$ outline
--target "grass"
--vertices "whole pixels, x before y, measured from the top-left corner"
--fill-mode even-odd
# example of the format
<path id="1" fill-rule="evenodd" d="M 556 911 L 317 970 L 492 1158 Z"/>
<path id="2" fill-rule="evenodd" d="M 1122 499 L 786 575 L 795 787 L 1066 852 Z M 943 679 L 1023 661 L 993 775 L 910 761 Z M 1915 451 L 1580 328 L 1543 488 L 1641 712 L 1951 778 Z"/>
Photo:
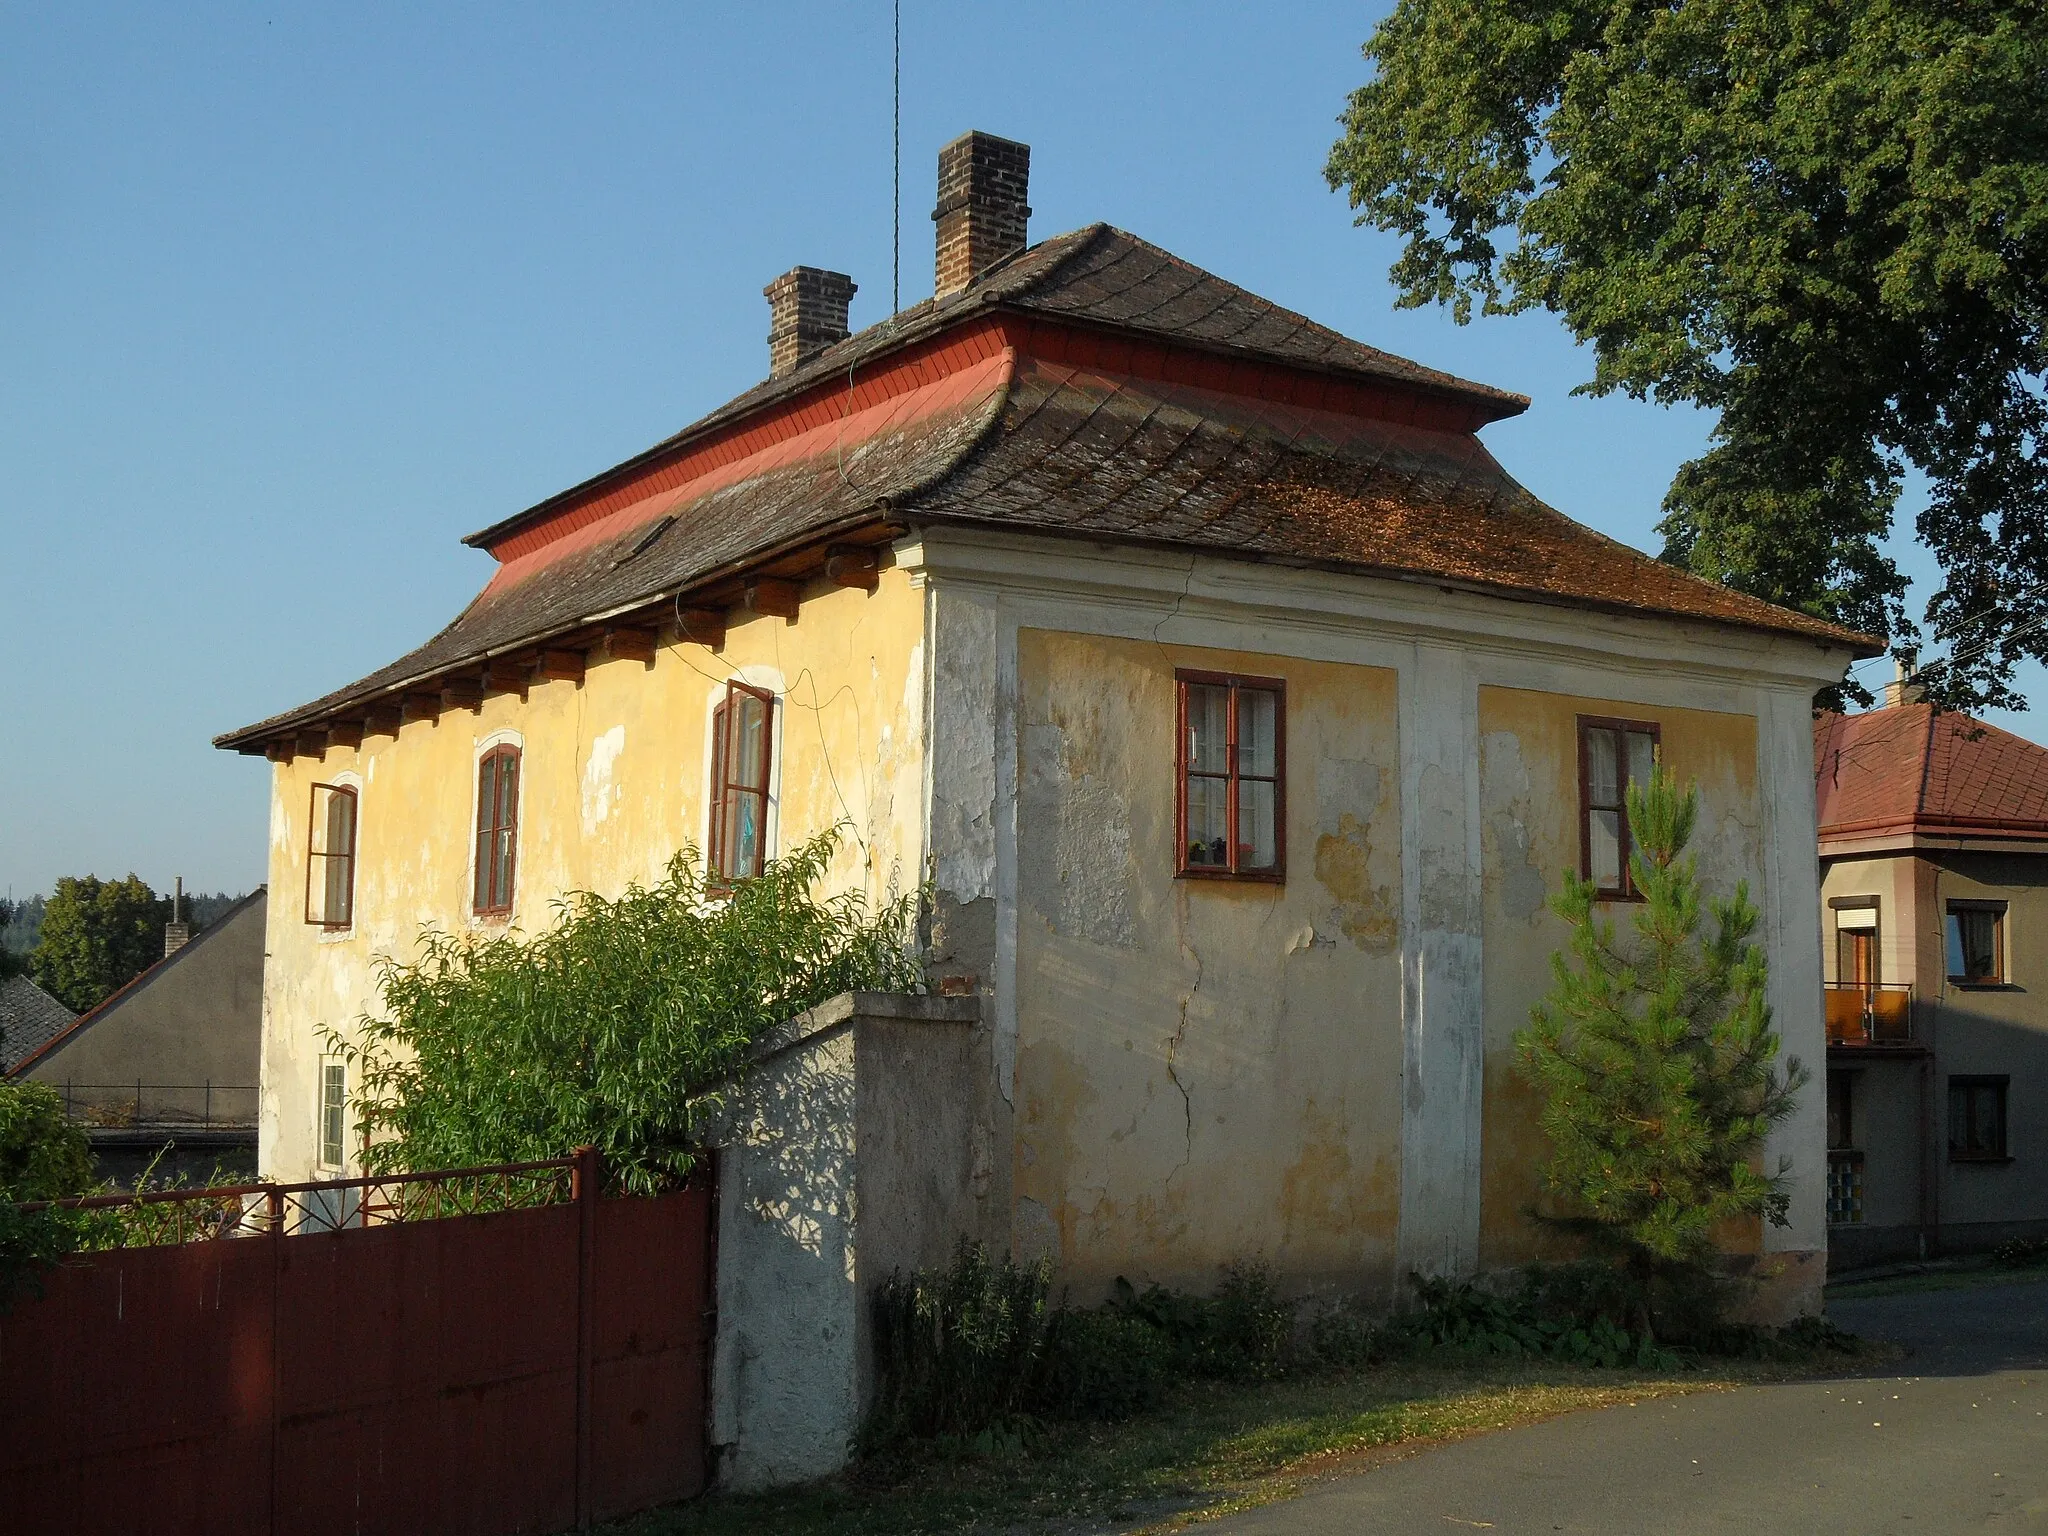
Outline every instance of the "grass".
<path id="1" fill-rule="evenodd" d="M 1064 1534 L 1113 1528 L 1159 1532 L 1289 1496 L 1317 1477 L 1354 1469 L 1389 1453 L 1574 1412 L 1841 1368 L 1845 1357 L 1831 1355 L 1798 1364 L 1713 1361 L 1703 1370 L 1662 1373 L 1593 1370 L 1532 1362 L 1432 1361 L 1256 1385 L 1189 1384 L 1164 1408 L 1121 1424 L 1040 1426 L 978 1447 L 926 1447 L 860 1465 L 841 1478 L 800 1489 L 750 1496 L 715 1496 L 603 1528 L 613 1536 L 873 1536 L 975 1532 Z"/>
<path id="2" fill-rule="evenodd" d="M 1828 1285 L 1826 1292 L 1828 1300 L 1850 1300 L 1966 1288 L 2048 1281 L 2048 1268 L 2038 1263 L 2022 1266 L 2001 1264 L 1985 1256 L 1968 1259 L 1930 1262 L 1926 1269 Z"/>

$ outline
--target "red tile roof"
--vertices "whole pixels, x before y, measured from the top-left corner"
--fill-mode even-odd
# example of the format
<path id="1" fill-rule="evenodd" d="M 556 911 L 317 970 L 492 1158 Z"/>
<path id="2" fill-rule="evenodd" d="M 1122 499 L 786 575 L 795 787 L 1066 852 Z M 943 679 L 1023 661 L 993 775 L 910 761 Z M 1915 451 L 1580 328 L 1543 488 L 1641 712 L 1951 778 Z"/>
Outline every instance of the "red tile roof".
<path id="1" fill-rule="evenodd" d="M 2048 838 L 2048 748 L 1962 714 L 1937 711 L 1928 704 L 1911 704 L 1850 715 L 1823 715 L 1815 721 L 1814 739 L 1819 830 L 1822 838 L 1919 833 L 1950 837 L 1973 836 Z"/>

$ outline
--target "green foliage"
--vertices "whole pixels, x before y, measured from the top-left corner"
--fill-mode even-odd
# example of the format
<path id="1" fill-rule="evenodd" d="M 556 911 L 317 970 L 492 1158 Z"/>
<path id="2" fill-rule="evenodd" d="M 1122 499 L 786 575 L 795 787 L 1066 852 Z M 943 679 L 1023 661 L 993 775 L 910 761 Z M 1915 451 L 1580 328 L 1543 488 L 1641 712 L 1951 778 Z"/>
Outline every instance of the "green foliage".
<path id="1" fill-rule="evenodd" d="M 1113 1301 L 1089 1310 L 1050 1304 L 1050 1264 L 992 1260 L 981 1244 L 962 1241 L 947 1269 L 893 1277 L 878 1288 L 872 1306 L 879 1391 L 864 1438 L 872 1448 L 910 1437 L 939 1439 L 972 1448 L 978 1436 L 1019 1433 L 1042 1420 L 1121 1419 L 1158 1403 L 1174 1379 L 1250 1381 L 1279 1377 L 1288 1367 L 1295 1308 L 1276 1296 L 1269 1272 L 1259 1265 L 1235 1265 L 1212 1297 L 1198 1297 L 1154 1285 L 1141 1292 L 1119 1278 Z"/>
<path id="2" fill-rule="evenodd" d="M 89 1010 L 163 956 L 164 925 L 170 921 L 170 904 L 132 873 L 120 881 L 103 881 L 93 876 L 61 878 L 44 907 L 38 941 L 27 962 L 34 981 L 75 1011 Z"/>
<path id="3" fill-rule="evenodd" d="M 1791 1112 L 1809 1073 L 1793 1058 L 1781 1075 L 1766 994 L 1766 958 L 1750 940 L 1758 919 L 1744 883 L 1730 900 L 1712 902 L 1715 933 L 1704 937 L 1696 858 L 1683 855 L 1698 817 L 1697 788 L 1680 793 L 1661 766 L 1647 785 L 1631 784 L 1626 803 L 1635 846 L 1630 869 L 1643 902 L 1633 910 L 1631 952 L 1618 948 L 1614 925 L 1597 910 L 1594 885 L 1568 873 L 1552 908 L 1573 926 L 1568 950 L 1552 956 L 1553 988 L 1515 1040 L 1520 1070 L 1545 1095 L 1541 1123 L 1552 1149 L 1543 1174 L 1553 1220 L 1580 1232 L 1644 1289 L 1638 1321 L 1647 1330 L 1650 1310 L 1698 1313 L 1716 1256 L 1714 1229 L 1742 1217 L 1785 1221 L 1787 1171 L 1766 1175 L 1755 1166 L 1769 1129 Z"/>
<path id="4" fill-rule="evenodd" d="M 1713 447 L 1679 473 L 1666 503 L 1669 555 L 1716 579 L 1870 630 L 1909 638 L 1899 574 L 1880 550 L 1907 465 L 1926 474 L 1932 498 L 1917 527 L 1945 572 L 1927 615 L 1938 638 L 1966 637 L 1957 663 L 1932 677 L 1952 703 L 2010 703 L 2013 662 L 2048 653 L 2048 220 L 2048 8 L 2025 0 L 1713 0 L 1656 6 L 1547 0 L 1400 0 L 1364 47 L 1374 75 L 1351 96 L 1326 172 L 1367 222 L 1404 240 L 1393 274 L 1404 305 L 1449 304 L 1456 318 L 1546 308 L 1595 351 L 1589 391 L 1695 404 L 1720 413 Z"/>
<path id="5" fill-rule="evenodd" d="M 1036 1410 L 1052 1319 L 1049 1261 L 1021 1267 L 1008 1258 L 992 1262 L 984 1245 L 963 1240 L 946 1270 L 892 1276 L 877 1287 L 873 1300 L 873 1344 L 878 1387 L 866 1435 L 877 1444 L 904 1437 L 972 1437 L 1025 1416 Z"/>
<path id="6" fill-rule="evenodd" d="M 616 901 L 578 892 L 558 903 L 556 926 L 534 937 L 425 934 L 415 962 L 385 964 L 380 979 L 384 1018 L 363 1020 L 358 1043 L 330 1036 L 332 1048 L 355 1059 L 369 1172 L 394 1172 L 557 1157 L 587 1143 L 600 1149 L 613 1180 L 632 1192 L 649 1193 L 682 1180 L 693 1164 L 693 1127 L 750 1045 L 769 1028 L 847 989 L 912 989 L 921 976 L 908 944 L 915 899 L 906 895 L 871 912 L 858 892 L 817 896 L 839 840 L 827 832 L 726 891 L 712 885 L 692 848 L 675 855 L 659 885 L 629 888 Z"/>
<path id="7" fill-rule="evenodd" d="M 1269 1379 L 1283 1373 L 1293 1328 L 1294 1307 L 1277 1296 L 1269 1270 L 1255 1264 L 1232 1265 L 1215 1295 L 1202 1298 L 1154 1285 L 1139 1293 L 1119 1276 L 1111 1308 L 1152 1325 L 1164 1341 L 1176 1373 L 1223 1380 Z"/>
<path id="8" fill-rule="evenodd" d="M 93 1179 L 91 1152 L 85 1133 L 68 1120 L 56 1090 L 40 1083 L 0 1079 L 0 1310 L 5 1308 L 18 1288 L 78 1245 L 83 1225 L 76 1213 L 54 1210 L 22 1211 L 21 1203 L 55 1200 L 90 1192 Z"/>
<path id="9" fill-rule="evenodd" d="M 1438 1349 L 1467 1354 L 1541 1358 L 1587 1367 L 1669 1370 L 1678 1364 L 1677 1357 L 1658 1345 L 1649 1332 L 1629 1327 L 1626 1305 L 1603 1304 L 1594 1287 L 1575 1278 L 1562 1284 L 1541 1268 L 1525 1276 L 1519 1291 L 1502 1296 L 1471 1284 L 1415 1276 L 1419 1308 L 1394 1319 L 1389 1326 L 1389 1352 Z"/>
<path id="10" fill-rule="evenodd" d="M 1995 1263 L 2006 1267 L 2021 1268 L 2048 1265 L 2048 1237 L 2019 1237 L 2005 1241 L 1994 1248 L 1992 1256 Z"/>

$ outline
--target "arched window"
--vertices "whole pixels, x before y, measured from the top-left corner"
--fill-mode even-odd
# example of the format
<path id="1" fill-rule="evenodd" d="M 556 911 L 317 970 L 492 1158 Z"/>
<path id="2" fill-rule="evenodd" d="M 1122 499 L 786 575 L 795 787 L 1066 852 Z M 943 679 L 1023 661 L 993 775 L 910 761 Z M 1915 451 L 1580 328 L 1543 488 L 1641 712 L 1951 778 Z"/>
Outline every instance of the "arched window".
<path id="1" fill-rule="evenodd" d="M 502 915 L 512 911 L 515 872 L 520 758 L 519 747 L 507 744 L 493 747 L 479 758 L 473 911 L 479 915 Z"/>
<path id="2" fill-rule="evenodd" d="M 349 785 L 316 783 L 311 786 L 305 922 L 331 930 L 346 929 L 352 925 L 357 819 L 357 790 Z"/>
<path id="3" fill-rule="evenodd" d="M 728 881 L 760 875 L 765 860 L 771 748 L 772 694 L 735 681 L 727 684 L 726 698 L 713 709 L 712 788 L 709 865 L 714 877 Z"/>

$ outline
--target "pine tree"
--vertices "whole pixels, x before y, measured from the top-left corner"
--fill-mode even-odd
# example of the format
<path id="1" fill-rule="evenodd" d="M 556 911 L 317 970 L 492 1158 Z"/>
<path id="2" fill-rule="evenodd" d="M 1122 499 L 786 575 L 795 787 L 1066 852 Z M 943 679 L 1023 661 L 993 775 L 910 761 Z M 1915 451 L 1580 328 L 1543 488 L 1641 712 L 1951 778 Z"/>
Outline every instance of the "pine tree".
<path id="1" fill-rule="evenodd" d="M 1789 1115 L 1809 1074 L 1795 1057 L 1776 1068 L 1780 1041 L 1771 1026 L 1765 955 L 1750 939 L 1759 918 L 1744 881 L 1731 899 L 1711 902 L 1714 934 L 1704 936 L 1696 857 L 1683 856 L 1698 818 L 1697 787 L 1680 792 L 1661 766 L 1646 785 L 1630 784 L 1626 806 L 1636 850 L 1629 867 L 1643 901 L 1633 914 L 1634 941 L 1622 949 L 1612 921 L 1597 913 L 1595 885 L 1568 873 L 1551 907 L 1574 927 L 1569 946 L 1552 956 L 1553 988 L 1515 1040 L 1521 1072 L 1546 1095 L 1540 1121 L 1552 1148 L 1543 1179 L 1551 1204 L 1543 1218 L 1581 1233 L 1630 1280 L 1638 1326 L 1650 1329 L 1654 1313 L 1682 1298 L 1713 1295 L 1717 1226 L 1742 1217 L 1786 1224 L 1790 1162 L 1768 1175 L 1758 1167 L 1770 1127 Z"/>

